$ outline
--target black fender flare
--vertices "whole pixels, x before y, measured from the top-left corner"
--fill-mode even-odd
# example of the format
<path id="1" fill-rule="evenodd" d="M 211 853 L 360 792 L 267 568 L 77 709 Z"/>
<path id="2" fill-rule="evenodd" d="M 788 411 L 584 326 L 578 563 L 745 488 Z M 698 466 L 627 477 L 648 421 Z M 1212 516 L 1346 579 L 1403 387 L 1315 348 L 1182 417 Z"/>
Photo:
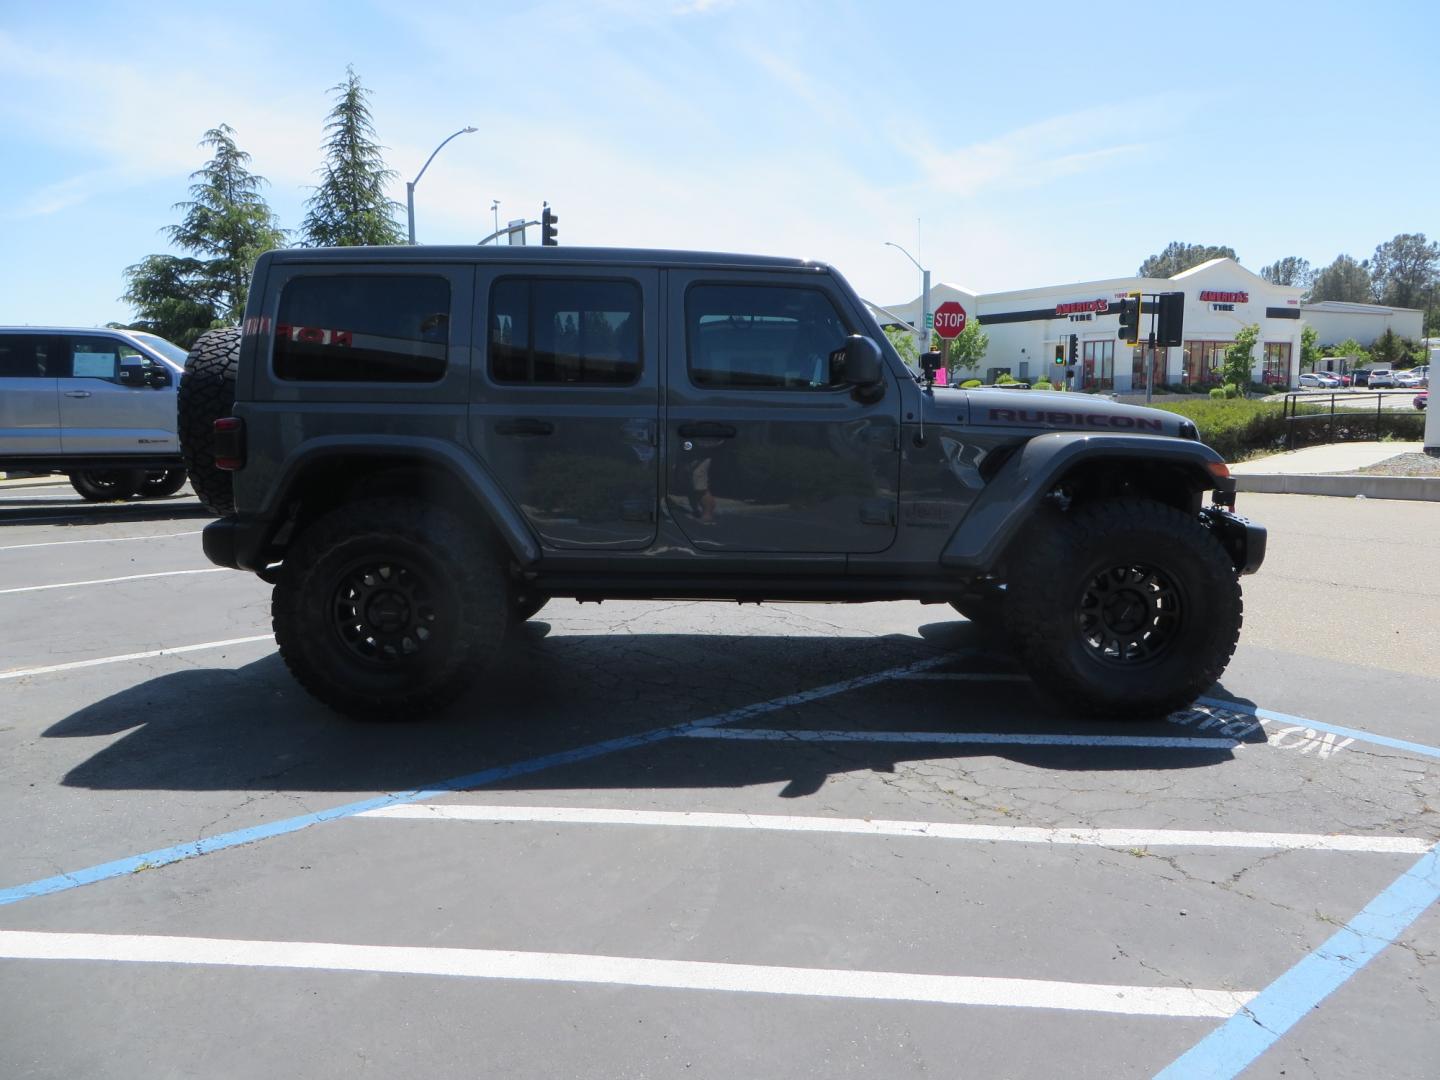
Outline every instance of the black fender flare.
<path id="1" fill-rule="evenodd" d="M 1011 541 L 1061 477 L 1077 465 L 1094 460 L 1127 460 L 1178 465 L 1194 473 L 1199 489 L 1234 490 L 1227 471 L 1216 472 L 1211 466 L 1224 466 L 1224 458 L 1203 443 L 1173 437 L 1129 434 L 1092 434 L 1088 432 L 1053 432 L 1034 437 L 1006 462 L 985 487 L 944 547 L 940 560 L 944 567 L 982 573 L 994 568 Z"/>
<path id="2" fill-rule="evenodd" d="M 406 459 L 436 468 L 450 475 L 486 516 L 517 562 L 523 567 L 534 566 L 541 558 L 541 545 L 524 517 L 505 493 L 498 481 L 477 459 L 452 441 L 427 437 L 367 434 L 361 439 L 348 435 L 322 436 L 305 441 L 279 464 L 276 483 L 271 484 L 266 502 L 256 510 L 254 517 L 272 522 L 276 530 L 281 523 L 281 516 L 302 476 L 312 467 L 337 459 L 372 458 Z"/>

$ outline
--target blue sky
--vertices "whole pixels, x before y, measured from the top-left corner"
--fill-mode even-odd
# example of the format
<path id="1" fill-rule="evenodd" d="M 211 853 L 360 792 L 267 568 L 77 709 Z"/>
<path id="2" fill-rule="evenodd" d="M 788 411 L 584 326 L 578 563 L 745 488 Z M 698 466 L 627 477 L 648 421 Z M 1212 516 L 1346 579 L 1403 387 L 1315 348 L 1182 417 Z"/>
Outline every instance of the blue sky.
<path id="1" fill-rule="evenodd" d="M 98 324 L 125 319 L 123 268 L 167 247 L 162 231 L 207 153 L 196 144 L 207 127 L 232 125 L 285 228 L 298 228 L 317 166 L 328 92 L 352 62 L 370 91 L 376 129 L 397 177 L 394 198 L 440 140 L 465 124 L 480 129 L 447 145 L 416 190 L 420 241 L 470 244 L 492 230 L 491 199 L 501 200 L 500 218 L 537 217 L 542 198 L 557 208 L 562 243 L 738 250 L 819 258 L 835 263 L 865 296 L 887 304 L 917 293 L 915 268 L 884 241 L 903 243 L 942 280 L 990 291 L 1128 274 L 1171 240 L 1232 245 L 1252 269 L 1291 253 L 1323 265 L 1343 251 L 1361 259 L 1398 232 L 1440 233 L 1440 141 L 1433 128 L 1440 72 L 1432 57 L 1440 11 L 1436 3 L 1046 4 L 748 2 L 744 0 L 595 0 L 582 4 L 379 2 L 120 5 L 61 1 L 50 5 L 5 4 L 0 21 L 0 323 Z"/>

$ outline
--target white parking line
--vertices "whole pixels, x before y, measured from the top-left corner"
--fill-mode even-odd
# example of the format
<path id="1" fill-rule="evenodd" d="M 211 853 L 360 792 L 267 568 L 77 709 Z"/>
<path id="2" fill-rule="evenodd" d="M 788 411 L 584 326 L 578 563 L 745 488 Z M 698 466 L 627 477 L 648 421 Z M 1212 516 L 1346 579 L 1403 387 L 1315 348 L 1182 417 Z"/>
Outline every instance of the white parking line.
<path id="1" fill-rule="evenodd" d="M 1211 737 L 1130 736 L 974 732 L 920 732 L 729 728 L 714 728 L 686 732 L 682 737 L 758 741 L 813 743 L 895 743 L 957 745 L 997 745 L 1164 749 L 1237 749 L 1243 745 L 1238 739 Z"/>
<path id="2" fill-rule="evenodd" d="M 139 580 L 179 576 L 217 573 L 228 569 L 223 567 L 211 567 L 209 568 L 149 573 L 110 578 L 21 587 L 0 590 L 1 595 L 116 583 Z"/>
<path id="3" fill-rule="evenodd" d="M 0 931 L 0 959 L 104 961 L 409 974 L 838 998 L 1070 1010 L 1144 1016 L 1226 1018 L 1239 1011 L 1255 994 L 1250 991 L 1061 982 L 1057 981 L 755 965 L 563 953 L 156 936 Z"/>
<path id="4" fill-rule="evenodd" d="M 44 547 L 88 544 L 130 542 L 199 535 L 203 530 L 192 530 L 192 531 L 136 536 L 43 542 L 16 545 L 0 546 L 0 552 Z"/>
<path id="5" fill-rule="evenodd" d="M 938 673 L 916 672 L 895 677 L 899 679 L 918 681 L 996 681 L 1029 682 L 1029 677 L 1025 675 L 1004 673 L 962 673 L 942 672 Z"/>
<path id="6" fill-rule="evenodd" d="M 46 666 L 0 672 L 0 681 L 73 670 L 116 663 L 189 653 L 197 651 L 273 640 L 273 634 L 265 634 L 134 653 L 110 656 Z"/>
<path id="7" fill-rule="evenodd" d="M 1434 841 L 1410 837 L 1120 828 L 1049 828 L 918 821 L 700 812 L 641 811 L 620 809 L 541 806 L 444 804 L 399 804 L 360 813 L 357 818 L 415 819 L 435 821 L 510 822 L 657 826 L 845 834 L 1015 843 L 1132 848 L 1173 847 L 1335 851 L 1398 854 L 1425 854 Z"/>

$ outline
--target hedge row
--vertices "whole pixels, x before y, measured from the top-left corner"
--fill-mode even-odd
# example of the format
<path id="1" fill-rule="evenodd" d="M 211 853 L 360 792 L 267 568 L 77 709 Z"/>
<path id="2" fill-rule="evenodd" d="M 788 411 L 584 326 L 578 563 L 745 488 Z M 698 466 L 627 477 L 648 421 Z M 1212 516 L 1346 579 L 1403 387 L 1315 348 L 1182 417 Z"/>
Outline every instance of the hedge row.
<path id="1" fill-rule="evenodd" d="M 1195 401 L 1158 403 L 1153 407 L 1185 416 L 1196 424 L 1202 441 L 1231 461 L 1286 449 L 1288 425 L 1281 403 L 1240 399 L 1205 399 Z M 1299 447 L 1333 442 L 1373 440 L 1386 437 L 1413 440 L 1423 437 L 1424 415 L 1418 412 L 1387 411 L 1380 414 L 1377 428 L 1377 416 L 1373 411 L 1337 414 L 1331 421 L 1328 411 L 1303 416 L 1294 426 L 1294 446 Z"/>

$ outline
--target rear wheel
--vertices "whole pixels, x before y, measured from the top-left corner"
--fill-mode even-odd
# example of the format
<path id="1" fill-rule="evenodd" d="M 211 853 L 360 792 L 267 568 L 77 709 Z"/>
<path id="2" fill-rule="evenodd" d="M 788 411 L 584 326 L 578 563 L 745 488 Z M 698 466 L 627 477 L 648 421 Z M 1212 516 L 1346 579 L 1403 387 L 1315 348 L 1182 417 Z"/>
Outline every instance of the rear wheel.
<path id="1" fill-rule="evenodd" d="M 184 468 L 145 473 L 139 492 L 142 497 L 149 498 L 167 497 L 176 494 L 188 480 Z"/>
<path id="2" fill-rule="evenodd" d="M 1140 499 L 1114 499 L 1090 504 L 1063 515 L 1057 512 L 1027 532 L 1024 547 L 1011 562 L 1006 615 L 1022 661 L 1037 686 L 1068 707 L 1092 715 L 1120 718 L 1155 718 L 1189 705 L 1221 676 L 1235 648 L 1242 622 L 1241 590 L 1231 562 L 1222 545 L 1198 519 L 1166 505 Z"/>
<path id="3" fill-rule="evenodd" d="M 453 701 L 491 660 L 502 642 L 509 622 L 508 593 L 499 558 L 451 512 L 417 500 L 390 498 L 360 501 L 328 514 L 307 528 L 288 551 L 272 596 L 272 623 L 282 658 L 297 680 L 316 698 L 344 714 L 377 719 L 410 720 Z"/>
<path id="4" fill-rule="evenodd" d="M 222 516 L 234 512 L 232 475 L 215 465 L 213 424 L 216 419 L 230 415 L 235 396 L 235 378 L 242 332 L 238 327 L 206 331 L 198 340 L 188 355 L 177 395 L 178 432 L 186 471 L 197 495 L 207 508 Z"/>
<path id="5" fill-rule="evenodd" d="M 70 481 L 75 490 L 87 501 L 98 502 L 127 500 L 139 492 L 145 481 L 145 474 L 142 470 L 118 469 L 82 471 L 69 474 Z"/>

